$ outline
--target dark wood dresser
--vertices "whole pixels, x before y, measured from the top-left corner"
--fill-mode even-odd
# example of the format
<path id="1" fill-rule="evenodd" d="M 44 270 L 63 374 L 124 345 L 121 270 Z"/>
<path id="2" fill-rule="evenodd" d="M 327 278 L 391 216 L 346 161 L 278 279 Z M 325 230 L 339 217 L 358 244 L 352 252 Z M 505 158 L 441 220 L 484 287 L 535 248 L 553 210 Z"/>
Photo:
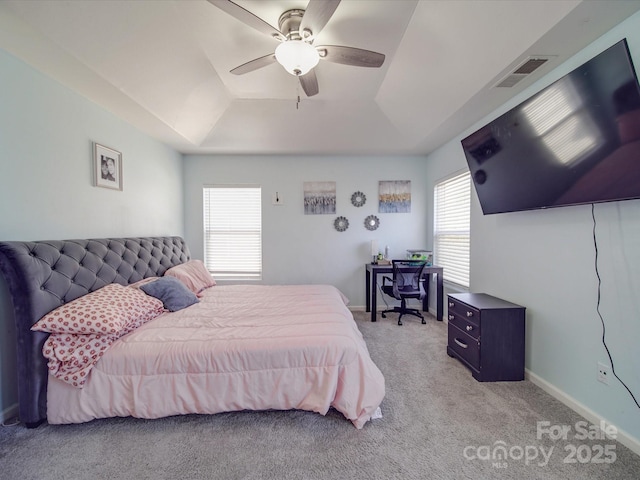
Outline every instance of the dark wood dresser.
<path id="1" fill-rule="evenodd" d="M 518 381 L 524 379 L 525 327 L 525 308 L 520 306 L 483 293 L 448 294 L 448 342 L 447 351 L 448 355 L 458 359 L 470 369 L 474 378 L 479 381 Z"/>

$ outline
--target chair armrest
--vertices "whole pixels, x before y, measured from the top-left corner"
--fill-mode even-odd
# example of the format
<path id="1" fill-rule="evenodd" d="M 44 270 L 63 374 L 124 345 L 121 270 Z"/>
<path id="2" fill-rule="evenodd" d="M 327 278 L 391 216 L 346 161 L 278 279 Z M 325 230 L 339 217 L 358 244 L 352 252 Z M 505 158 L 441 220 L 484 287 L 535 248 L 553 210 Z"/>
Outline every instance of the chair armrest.
<path id="1" fill-rule="evenodd" d="M 393 284 L 393 280 L 392 277 L 384 276 L 382 278 L 382 286 L 387 285 L 387 281 L 391 284 Z"/>

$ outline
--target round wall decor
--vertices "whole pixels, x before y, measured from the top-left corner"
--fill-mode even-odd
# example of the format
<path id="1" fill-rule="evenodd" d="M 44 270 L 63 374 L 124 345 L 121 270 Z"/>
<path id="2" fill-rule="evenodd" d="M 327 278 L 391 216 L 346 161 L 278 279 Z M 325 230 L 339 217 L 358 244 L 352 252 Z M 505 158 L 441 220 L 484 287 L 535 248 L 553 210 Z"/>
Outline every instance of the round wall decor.
<path id="1" fill-rule="evenodd" d="M 369 215 L 365 220 L 364 222 L 365 226 L 368 230 L 376 230 L 379 226 L 380 222 L 377 216 L 373 215 Z"/>
<path id="2" fill-rule="evenodd" d="M 351 197 L 351 202 L 355 207 L 359 207 L 363 206 L 366 202 L 366 198 L 365 194 L 359 191 L 356 191 Z"/>
<path id="3" fill-rule="evenodd" d="M 349 224 L 348 219 L 342 216 L 340 216 L 335 219 L 334 223 L 334 227 L 338 232 L 342 232 L 344 231 L 348 228 Z"/>

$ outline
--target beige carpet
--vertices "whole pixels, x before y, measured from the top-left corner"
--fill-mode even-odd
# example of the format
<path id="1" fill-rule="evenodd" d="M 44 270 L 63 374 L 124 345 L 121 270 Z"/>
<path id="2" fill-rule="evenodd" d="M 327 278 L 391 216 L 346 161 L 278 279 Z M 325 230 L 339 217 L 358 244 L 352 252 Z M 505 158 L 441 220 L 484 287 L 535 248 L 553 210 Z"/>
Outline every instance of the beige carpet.
<path id="1" fill-rule="evenodd" d="M 638 479 L 640 458 L 615 441 L 552 441 L 548 437 L 536 438 L 536 422 L 572 426 L 584 419 L 529 382 L 477 383 L 466 368 L 446 354 L 446 325 L 428 317 L 427 326 L 410 317 L 403 318 L 404 326 L 397 326 L 395 314 L 371 324 L 368 314 L 359 311 L 354 315 L 368 344 L 371 355 L 386 377 L 387 394 L 382 406 L 383 417 L 357 430 L 335 410 L 326 416 L 305 412 L 243 412 L 204 416 L 195 415 L 154 420 L 111 419 L 70 426 L 45 426 L 30 431 L 21 426 L 0 429 L 0 478 L 5 479 L 245 479 L 518 479 Z M 607 445 L 608 458 L 614 453 L 615 461 L 608 463 L 567 463 L 572 448 L 580 448 L 581 460 L 593 460 Z M 502 446 L 507 454 L 501 459 L 489 457 Z"/>

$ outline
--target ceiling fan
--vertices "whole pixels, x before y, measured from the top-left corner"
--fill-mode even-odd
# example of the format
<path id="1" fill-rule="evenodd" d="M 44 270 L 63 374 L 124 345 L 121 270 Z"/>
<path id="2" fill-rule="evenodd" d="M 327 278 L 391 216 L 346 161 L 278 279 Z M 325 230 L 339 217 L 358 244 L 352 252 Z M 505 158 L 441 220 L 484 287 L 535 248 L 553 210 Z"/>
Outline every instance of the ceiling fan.
<path id="1" fill-rule="evenodd" d="M 310 97 L 319 93 L 318 83 L 314 68 L 321 60 L 353 66 L 368 67 L 381 67 L 386 55 L 377 52 L 351 47 L 330 45 L 314 46 L 313 41 L 333 15 L 341 0 L 309 0 L 306 10 L 292 9 L 285 11 L 279 18 L 278 29 L 237 4 L 229 0 L 207 0 L 212 4 L 249 26 L 281 42 L 276 48 L 274 53 L 254 59 L 231 70 L 232 74 L 241 75 L 278 62 L 290 73 L 298 77 L 305 94 Z"/>

